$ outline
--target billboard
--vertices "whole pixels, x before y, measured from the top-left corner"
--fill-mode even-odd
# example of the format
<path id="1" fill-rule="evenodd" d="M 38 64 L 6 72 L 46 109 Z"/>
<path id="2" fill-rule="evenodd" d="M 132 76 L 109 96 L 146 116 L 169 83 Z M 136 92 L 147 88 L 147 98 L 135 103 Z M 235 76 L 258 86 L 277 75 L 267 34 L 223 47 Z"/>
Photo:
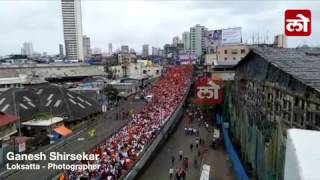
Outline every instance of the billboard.
<path id="1" fill-rule="evenodd" d="M 239 44 L 242 42 L 241 31 L 241 27 L 235 27 L 237 28 L 232 28 L 216 30 L 211 30 L 207 31 L 205 36 L 206 48 L 208 51 L 209 52 L 215 52 L 217 47 L 225 44 Z"/>
<path id="2" fill-rule="evenodd" d="M 211 31 L 207 31 L 206 36 L 207 42 L 206 40 L 207 44 L 207 47 L 215 47 L 221 45 L 222 39 L 222 30 L 209 30 Z"/>
<path id="3" fill-rule="evenodd" d="M 222 31 L 222 44 L 237 44 L 242 42 L 241 33 L 241 27 L 236 27 L 238 28 L 234 28 L 224 29 Z"/>

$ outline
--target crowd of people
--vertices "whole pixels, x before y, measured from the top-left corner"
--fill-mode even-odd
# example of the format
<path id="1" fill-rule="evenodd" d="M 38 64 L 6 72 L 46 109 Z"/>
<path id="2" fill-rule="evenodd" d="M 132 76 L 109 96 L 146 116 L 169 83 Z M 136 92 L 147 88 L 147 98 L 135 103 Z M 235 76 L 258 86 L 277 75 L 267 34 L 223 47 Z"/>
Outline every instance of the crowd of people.
<path id="1" fill-rule="evenodd" d="M 90 154 L 97 154 L 99 158 L 97 161 L 82 161 L 78 163 L 93 164 L 98 164 L 100 165 L 99 169 L 91 170 L 85 170 L 69 171 L 66 173 L 69 179 L 73 180 L 78 179 L 103 180 L 101 179 L 114 180 L 118 179 L 131 169 L 134 164 L 141 156 L 140 156 L 147 147 L 150 142 L 157 136 L 162 126 L 176 109 L 181 102 L 187 90 L 187 85 L 190 81 L 191 75 L 191 65 L 181 65 L 169 68 L 165 74 L 157 81 L 147 93 L 152 96 L 152 100 L 146 104 L 141 112 L 132 115 L 132 119 L 118 132 L 103 142 L 97 147 L 91 150 Z"/>

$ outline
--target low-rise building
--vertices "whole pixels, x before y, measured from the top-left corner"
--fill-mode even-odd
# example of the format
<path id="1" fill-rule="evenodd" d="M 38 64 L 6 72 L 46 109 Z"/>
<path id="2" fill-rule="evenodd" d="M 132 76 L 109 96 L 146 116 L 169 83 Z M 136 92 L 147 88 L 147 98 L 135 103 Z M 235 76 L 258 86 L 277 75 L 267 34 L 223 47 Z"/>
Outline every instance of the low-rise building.
<path id="1" fill-rule="evenodd" d="M 218 65 L 235 65 L 243 58 L 247 55 L 250 49 L 250 47 L 246 45 L 238 44 L 240 45 L 223 45 L 218 47 L 217 50 L 217 58 L 215 63 L 213 64 Z"/>
<path id="2" fill-rule="evenodd" d="M 285 142 L 287 129 L 294 128 L 320 130 L 320 49 L 298 49 L 276 48 L 253 48 L 245 58 L 236 65 L 235 70 L 235 79 L 231 89 L 231 96 L 229 105 L 230 109 L 230 131 L 232 135 L 234 143 L 238 149 L 246 168 L 252 172 L 259 179 L 268 179 L 272 177 L 275 179 L 283 179 L 283 169 Z"/>

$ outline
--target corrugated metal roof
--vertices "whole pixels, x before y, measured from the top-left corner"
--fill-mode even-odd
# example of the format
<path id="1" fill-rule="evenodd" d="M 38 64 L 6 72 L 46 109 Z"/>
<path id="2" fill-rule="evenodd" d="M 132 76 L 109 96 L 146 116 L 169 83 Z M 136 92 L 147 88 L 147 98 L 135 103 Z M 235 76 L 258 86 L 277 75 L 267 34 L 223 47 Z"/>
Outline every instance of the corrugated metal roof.
<path id="1" fill-rule="evenodd" d="M 295 78 L 308 86 L 313 88 L 318 91 L 320 91 L 320 48 L 303 48 L 299 49 L 295 48 L 275 48 L 261 47 L 259 48 L 253 48 L 253 52 L 259 55 L 267 61 L 287 73 L 291 75 Z"/>

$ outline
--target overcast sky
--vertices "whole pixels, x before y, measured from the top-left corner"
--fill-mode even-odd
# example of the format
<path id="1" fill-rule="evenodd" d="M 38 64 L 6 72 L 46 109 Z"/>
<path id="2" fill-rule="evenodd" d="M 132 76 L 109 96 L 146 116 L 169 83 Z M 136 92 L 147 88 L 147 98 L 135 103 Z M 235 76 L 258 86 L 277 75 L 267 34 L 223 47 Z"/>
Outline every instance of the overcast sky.
<path id="1" fill-rule="evenodd" d="M 188 1 L 184 0 L 172 1 L 157 1 L 155 0 L 143 1 L 82 0 L 82 9 L 83 33 L 91 38 L 91 48 L 100 48 L 106 52 L 108 43 L 112 43 L 114 50 L 122 45 L 127 45 L 141 53 L 142 44 L 150 44 L 150 46 L 161 47 L 166 43 L 172 43 L 172 37 L 177 35 L 181 36 L 182 32 L 189 30 L 192 25 L 199 24 L 204 25 L 209 29 L 215 29 L 241 26 L 244 42 L 252 42 L 252 33 L 260 34 L 260 42 L 263 42 L 268 36 L 269 42 L 273 41 L 273 36 L 284 31 L 284 12 L 286 9 L 299 8 L 306 8 L 311 10 L 312 14 L 312 35 L 308 37 L 288 37 L 288 44 L 291 48 L 305 43 L 312 46 L 320 46 L 320 9 L 320 1 L 316 0 L 306 1 L 223 1 Z M 58 45 L 63 42 L 61 3 L 60 0 L 0 0 L 0 55 L 15 53 L 19 53 L 23 42 L 28 41 L 32 41 L 35 51 L 40 52 L 46 51 L 50 54 L 57 54 L 59 49 Z"/>

